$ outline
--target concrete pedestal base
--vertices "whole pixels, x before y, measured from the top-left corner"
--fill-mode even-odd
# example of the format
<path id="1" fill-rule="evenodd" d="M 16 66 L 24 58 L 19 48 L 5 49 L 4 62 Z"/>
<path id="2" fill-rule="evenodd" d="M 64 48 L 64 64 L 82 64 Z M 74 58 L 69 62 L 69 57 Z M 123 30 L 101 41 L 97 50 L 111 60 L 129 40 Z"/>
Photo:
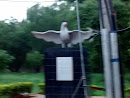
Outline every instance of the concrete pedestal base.
<path id="1" fill-rule="evenodd" d="M 45 84 L 46 82 L 45 92 L 46 98 L 71 98 L 72 95 L 82 75 L 81 66 L 80 57 L 80 53 L 79 48 L 50 48 L 44 51 L 46 52 L 44 52 L 45 56 L 44 66 L 45 74 Z M 72 81 L 57 81 L 56 78 L 56 57 L 73 57 L 74 76 L 74 80 Z M 75 97 L 76 98 L 84 98 L 84 93 L 83 89 L 82 84 L 81 84 L 79 89 Z M 85 63 L 86 73 L 86 75 L 88 71 L 87 64 L 87 53 L 84 51 Z M 91 81 L 87 81 L 88 84 Z M 87 49 L 83 49 L 85 50 Z"/>

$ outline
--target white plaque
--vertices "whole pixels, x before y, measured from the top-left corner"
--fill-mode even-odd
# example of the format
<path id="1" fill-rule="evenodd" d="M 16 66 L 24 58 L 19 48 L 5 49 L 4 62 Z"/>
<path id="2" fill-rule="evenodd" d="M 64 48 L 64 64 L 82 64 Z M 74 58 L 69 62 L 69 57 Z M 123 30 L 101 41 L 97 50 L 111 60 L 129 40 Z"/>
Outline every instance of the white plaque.
<path id="1" fill-rule="evenodd" d="M 56 60 L 56 80 L 59 81 L 73 81 L 73 58 L 71 57 L 57 57 Z"/>

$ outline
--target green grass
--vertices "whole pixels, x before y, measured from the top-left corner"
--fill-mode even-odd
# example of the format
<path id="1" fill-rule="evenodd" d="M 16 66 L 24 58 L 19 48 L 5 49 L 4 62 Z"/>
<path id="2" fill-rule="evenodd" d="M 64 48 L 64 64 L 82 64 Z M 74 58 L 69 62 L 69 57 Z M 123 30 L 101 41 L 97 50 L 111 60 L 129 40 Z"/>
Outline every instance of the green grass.
<path id="1" fill-rule="evenodd" d="M 101 74 L 95 73 L 97 74 L 91 74 L 91 85 L 95 85 L 102 88 L 105 88 L 104 83 L 104 76 L 105 75 Z M 105 92 L 104 91 L 96 90 L 92 89 L 92 95 L 95 96 L 105 96 Z"/>
<path id="2" fill-rule="evenodd" d="M 99 74 L 95 73 L 97 74 L 92 74 L 91 77 L 92 77 L 91 80 L 91 84 L 93 85 L 97 85 L 98 87 L 105 88 L 104 79 L 104 75 L 103 74 Z M 130 88 L 130 73 L 128 73 L 123 76 L 124 80 L 124 88 L 125 86 L 124 90 L 126 88 Z M 92 95 L 95 96 L 104 96 L 105 94 L 105 92 L 103 91 L 96 90 L 92 90 Z M 125 92 L 125 95 L 127 95 L 129 94 Z"/>
<path id="3" fill-rule="evenodd" d="M 40 90 L 37 85 L 39 83 L 43 83 L 45 82 L 44 77 L 44 73 L 15 73 L 9 72 L 11 73 L 0 73 L 0 85 L 3 84 L 7 84 L 17 82 L 33 82 L 34 86 L 33 91 L 31 92 L 35 93 L 39 93 L 40 91 Z M 97 85 L 99 87 L 105 88 L 104 83 L 104 78 L 103 74 L 91 74 L 91 85 Z M 124 76 L 125 84 L 124 83 L 125 87 L 126 88 L 130 88 L 130 72 L 129 74 L 125 74 Z M 96 90 L 92 90 L 92 95 L 95 96 L 104 96 L 105 94 L 105 92 L 103 91 Z"/>
<path id="4" fill-rule="evenodd" d="M 124 78 L 125 82 L 125 86 L 126 88 L 130 88 L 130 72 L 129 74 L 125 74 Z"/>
<path id="5" fill-rule="evenodd" d="M 44 79 L 44 74 L 42 73 L 0 73 L 0 85 L 3 84 L 7 84 L 19 82 L 33 82 L 34 85 L 33 90 L 32 92 L 35 93 L 39 93 L 40 91 L 37 85 L 39 83 L 44 83 L 45 82 Z"/>

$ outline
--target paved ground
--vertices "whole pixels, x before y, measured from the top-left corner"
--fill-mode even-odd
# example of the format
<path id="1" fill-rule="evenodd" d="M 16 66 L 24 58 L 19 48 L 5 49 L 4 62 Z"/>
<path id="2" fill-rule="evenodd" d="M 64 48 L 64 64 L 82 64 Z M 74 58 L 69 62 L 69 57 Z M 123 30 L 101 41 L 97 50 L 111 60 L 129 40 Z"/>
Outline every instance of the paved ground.
<path id="1" fill-rule="evenodd" d="M 41 94 L 33 94 L 33 93 L 29 95 L 30 97 L 35 98 L 45 98 L 45 96 Z"/>
<path id="2" fill-rule="evenodd" d="M 33 98 L 45 98 L 45 96 L 40 94 L 31 94 L 29 95 Z M 93 98 L 106 98 L 102 96 L 97 96 L 99 97 L 95 96 L 90 97 Z"/>
<path id="3" fill-rule="evenodd" d="M 102 96 L 100 96 L 96 97 L 98 96 L 94 96 L 90 98 L 106 98 Z"/>

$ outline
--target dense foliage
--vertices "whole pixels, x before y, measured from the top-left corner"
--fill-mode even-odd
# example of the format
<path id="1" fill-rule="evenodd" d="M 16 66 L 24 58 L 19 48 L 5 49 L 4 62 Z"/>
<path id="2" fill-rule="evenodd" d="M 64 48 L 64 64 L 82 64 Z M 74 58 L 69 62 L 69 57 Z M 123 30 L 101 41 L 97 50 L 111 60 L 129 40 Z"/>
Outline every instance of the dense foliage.
<path id="1" fill-rule="evenodd" d="M 3 70 L 7 68 L 9 63 L 13 62 L 13 61 L 15 58 L 7 53 L 8 52 L 4 50 L 0 50 L 0 71 Z"/>
<path id="2" fill-rule="evenodd" d="M 26 56 L 26 60 L 25 63 L 26 61 L 25 67 L 31 69 L 29 68 L 33 68 L 37 71 L 35 72 L 39 72 L 40 68 L 40 67 L 42 64 L 43 58 L 43 54 L 41 54 L 37 51 L 33 51 L 29 53 L 28 52 Z"/>
<path id="3" fill-rule="evenodd" d="M 41 53 L 48 47 L 59 47 L 59 45 L 56 45 L 52 43 L 48 43 L 42 40 L 38 39 L 35 38 L 31 33 L 31 31 L 38 31 L 55 30 L 59 30 L 61 22 L 66 21 L 69 23 L 69 28 L 70 30 L 77 29 L 76 13 L 75 6 L 75 2 L 72 1 L 74 0 L 67 0 L 73 2 L 64 2 L 60 4 L 54 3 L 52 6 L 48 7 L 44 7 L 39 4 L 37 4 L 33 6 L 27 10 L 27 19 L 22 21 L 23 22 L 19 22 L 15 19 L 0 21 L 0 49 L 2 49 L 6 50 L 12 55 L 16 58 L 15 59 L 13 63 L 9 65 L 9 69 L 12 71 L 19 71 L 20 69 L 25 63 L 27 53 L 31 52 L 32 51 L 38 51 Z M 81 27 L 82 30 L 86 30 L 86 27 L 90 27 L 94 29 L 99 30 L 100 26 L 99 25 L 98 4 L 97 0 L 81 0 L 80 4 L 79 4 Z M 88 48 L 89 56 L 89 66 L 91 66 L 93 72 L 101 72 L 103 68 L 102 67 L 101 47 L 100 40 L 100 36 L 97 36 L 94 41 L 90 43 L 91 42 L 85 41 L 83 45 Z M 129 0 L 113 0 L 114 7 L 117 12 L 117 23 L 118 29 L 122 29 L 129 26 L 130 24 L 130 4 Z M 119 42 L 121 53 L 122 64 L 125 69 L 125 70 L 130 69 L 129 63 L 130 59 L 130 39 L 129 41 L 130 35 L 130 31 L 126 31 L 128 32 L 123 32 L 119 34 Z M 39 65 L 36 67 L 40 67 Z"/>

